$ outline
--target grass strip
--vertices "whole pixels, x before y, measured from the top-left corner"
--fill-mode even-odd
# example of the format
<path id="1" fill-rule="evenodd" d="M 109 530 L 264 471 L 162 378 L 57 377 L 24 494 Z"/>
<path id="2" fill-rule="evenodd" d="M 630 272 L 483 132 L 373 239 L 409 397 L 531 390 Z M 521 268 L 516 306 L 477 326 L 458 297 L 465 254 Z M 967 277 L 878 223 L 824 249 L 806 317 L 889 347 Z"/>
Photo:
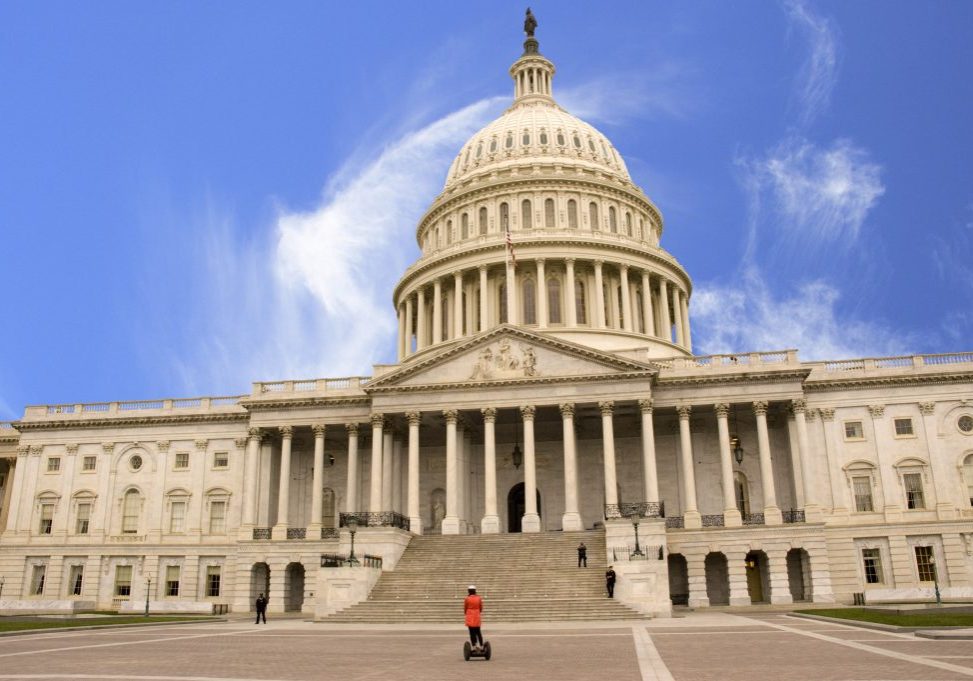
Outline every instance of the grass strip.
<path id="1" fill-rule="evenodd" d="M 911 627 L 973 627 L 973 614 L 967 613 L 926 613 L 904 614 L 870 611 L 860 608 L 837 608 L 829 609 L 798 610 L 800 613 L 840 619 L 869 622 L 896 626 Z"/>

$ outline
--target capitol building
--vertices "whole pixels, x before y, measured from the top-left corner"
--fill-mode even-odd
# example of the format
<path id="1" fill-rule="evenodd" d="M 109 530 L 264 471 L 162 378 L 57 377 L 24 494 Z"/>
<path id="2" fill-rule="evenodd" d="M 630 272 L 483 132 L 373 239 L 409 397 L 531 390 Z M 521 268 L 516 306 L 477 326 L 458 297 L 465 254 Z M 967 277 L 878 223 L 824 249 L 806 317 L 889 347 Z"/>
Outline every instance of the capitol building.
<path id="1" fill-rule="evenodd" d="M 411 546 L 434 534 L 438 541 L 491 541 L 490 535 L 566 535 L 595 538 L 594 546 L 620 575 L 616 598 L 643 615 L 667 616 L 674 606 L 700 608 L 754 604 L 896 602 L 973 598 L 973 353 L 801 361 L 798 349 L 742 349 L 734 354 L 694 356 L 692 338 L 692 278 L 664 245 L 664 214 L 632 179 L 621 154 L 601 132 L 560 107 L 555 96 L 555 69 L 529 28 L 523 52 L 510 68 L 514 97 L 503 114 L 466 141 L 445 173 L 445 185 L 415 227 L 421 255 L 402 275 L 391 296 L 398 323 L 396 364 L 375 366 L 371 376 L 255 382 L 247 395 L 28 406 L 18 421 L 0 424 L 0 606 L 4 612 L 140 611 L 148 603 L 153 612 L 248 611 L 257 593 L 269 592 L 271 612 L 329 613 L 364 599 L 382 575 L 392 574 Z M 347 562 L 352 540 L 362 563 Z"/>

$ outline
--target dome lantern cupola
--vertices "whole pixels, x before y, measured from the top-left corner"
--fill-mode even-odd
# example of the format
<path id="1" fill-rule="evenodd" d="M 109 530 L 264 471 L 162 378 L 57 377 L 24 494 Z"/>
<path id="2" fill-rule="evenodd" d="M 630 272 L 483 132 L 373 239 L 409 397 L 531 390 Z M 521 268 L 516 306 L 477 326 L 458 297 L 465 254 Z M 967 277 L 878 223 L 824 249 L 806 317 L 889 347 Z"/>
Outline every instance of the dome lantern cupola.
<path id="1" fill-rule="evenodd" d="M 510 67 L 510 74 L 515 83 L 514 98 L 514 105 L 524 102 L 532 102 L 540 100 L 553 104 L 552 83 L 555 68 L 553 64 L 539 53 L 539 44 L 534 35 L 537 23 L 530 9 L 528 7 L 524 24 L 524 29 L 527 37 L 524 43 L 524 54 Z"/>

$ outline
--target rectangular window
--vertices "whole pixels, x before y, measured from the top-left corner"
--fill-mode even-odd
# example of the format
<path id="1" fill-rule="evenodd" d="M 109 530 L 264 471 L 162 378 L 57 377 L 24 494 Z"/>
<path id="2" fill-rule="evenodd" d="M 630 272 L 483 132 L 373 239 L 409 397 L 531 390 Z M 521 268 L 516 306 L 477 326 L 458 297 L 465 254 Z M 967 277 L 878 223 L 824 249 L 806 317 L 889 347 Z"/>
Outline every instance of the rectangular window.
<path id="1" fill-rule="evenodd" d="M 60 457 L 49 457 L 47 461 L 47 472 L 58 472 L 60 469 Z"/>
<path id="2" fill-rule="evenodd" d="M 921 473 L 908 473 L 903 475 L 903 482 L 906 493 L 907 505 L 908 509 L 925 509 L 922 479 Z"/>
<path id="3" fill-rule="evenodd" d="M 34 565 L 32 572 L 30 592 L 31 595 L 43 595 L 46 577 L 46 565 Z"/>
<path id="4" fill-rule="evenodd" d="M 76 534 L 85 535 L 89 533 L 89 529 L 91 509 L 91 503 L 79 503 L 77 507 L 76 528 Z"/>
<path id="5" fill-rule="evenodd" d="M 844 423 L 845 431 L 845 440 L 859 440 L 864 439 L 863 427 L 861 421 L 849 421 Z"/>
<path id="6" fill-rule="evenodd" d="M 206 576 L 206 597 L 220 597 L 221 579 L 221 566 L 208 566 Z"/>
<path id="7" fill-rule="evenodd" d="M 84 568 L 80 565 L 72 565 L 70 569 L 69 583 L 68 587 L 71 595 L 79 596 L 82 595 L 83 577 Z"/>
<path id="8" fill-rule="evenodd" d="M 166 569 L 166 573 L 165 596 L 179 596 L 180 576 L 180 567 L 175 565 L 169 565 Z"/>
<path id="9" fill-rule="evenodd" d="M 214 454 L 213 467 L 216 469 L 224 469 L 228 468 L 228 452 L 215 452 Z"/>
<path id="10" fill-rule="evenodd" d="M 131 592 L 132 566 L 121 565 L 116 566 L 115 581 L 115 596 L 130 596 Z"/>
<path id="11" fill-rule="evenodd" d="M 915 551 L 917 568 L 919 581 L 924 582 L 934 581 L 936 576 L 933 555 L 933 548 L 930 546 L 915 546 Z"/>
<path id="12" fill-rule="evenodd" d="M 856 512 L 871 512 L 874 510 L 872 500 L 871 487 L 871 478 L 868 476 L 853 477 L 853 483 Z"/>
<path id="13" fill-rule="evenodd" d="M 45 535 L 50 535 L 52 531 L 54 511 L 54 504 L 42 504 L 41 507 L 39 533 Z"/>
<path id="14" fill-rule="evenodd" d="M 82 471 L 85 472 L 91 472 L 96 470 L 97 457 L 93 456 L 83 456 Z"/>
<path id="15" fill-rule="evenodd" d="M 178 452 L 175 454 L 174 465 L 174 469 L 179 470 L 189 469 L 189 452 Z"/>
<path id="16" fill-rule="evenodd" d="M 182 533 L 185 531 L 186 501 L 172 501 L 170 511 L 170 533 Z"/>
<path id="17" fill-rule="evenodd" d="M 213 501 L 210 505 L 210 534 L 225 534 L 226 530 L 226 501 Z"/>
<path id="18" fill-rule="evenodd" d="M 883 582 L 883 578 L 881 562 L 880 550 L 876 548 L 870 548 L 866 549 L 862 549 L 862 557 L 866 584 L 877 584 Z"/>
<path id="19" fill-rule="evenodd" d="M 899 437 L 906 436 L 913 436 L 914 434 L 912 419 L 910 418 L 895 418 L 894 423 L 895 435 Z"/>

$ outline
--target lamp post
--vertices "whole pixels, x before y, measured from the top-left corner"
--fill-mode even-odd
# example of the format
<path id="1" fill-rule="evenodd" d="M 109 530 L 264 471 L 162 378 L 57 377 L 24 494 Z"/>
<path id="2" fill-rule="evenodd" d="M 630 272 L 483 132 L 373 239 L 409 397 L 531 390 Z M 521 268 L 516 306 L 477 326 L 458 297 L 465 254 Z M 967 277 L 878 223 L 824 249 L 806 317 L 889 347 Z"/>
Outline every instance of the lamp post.
<path id="1" fill-rule="evenodd" d="M 0 599 L 2 599 L 2 592 L 5 580 L 3 576 L 0 576 Z"/>
<path id="2" fill-rule="evenodd" d="M 350 552 L 348 562 L 349 566 L 356 566 L 360 562 L 356 559 L 354 549 L 355 536 L 358 525 L 357 517 L 351 516 L 347 522 L 347 526 L 349 530 L 351 539 Z"/>
<path id="3" fill-rule="evenodd" d="M 938 582 L 938 570 L 936 565 L 934 556 L 930 556 L 929 560 L 929 564 L 932 568 L 934 581 L 934 588 L 937 606 L 942 606 L 941 594 Z"/>
<path id="4" fill-rule="evenodd" d="M 637 511 L 632 517 L 632 521 L 634 530 L 635 538 L 635 549 L 631 556 L 637 556 L 642 557 L 644 555 L 640 548 L 639 539 L 638 529 L 639 525 L 639 516 Z"/>
<path id="5" fill-rule="evenodd" d="M 147 580 L 147 584 L 146 595 L 144 616 L 149 618 L 149 612 L 150 602 L 149 602 L 151 590 L 151 579 L 150 576 Z"/>

